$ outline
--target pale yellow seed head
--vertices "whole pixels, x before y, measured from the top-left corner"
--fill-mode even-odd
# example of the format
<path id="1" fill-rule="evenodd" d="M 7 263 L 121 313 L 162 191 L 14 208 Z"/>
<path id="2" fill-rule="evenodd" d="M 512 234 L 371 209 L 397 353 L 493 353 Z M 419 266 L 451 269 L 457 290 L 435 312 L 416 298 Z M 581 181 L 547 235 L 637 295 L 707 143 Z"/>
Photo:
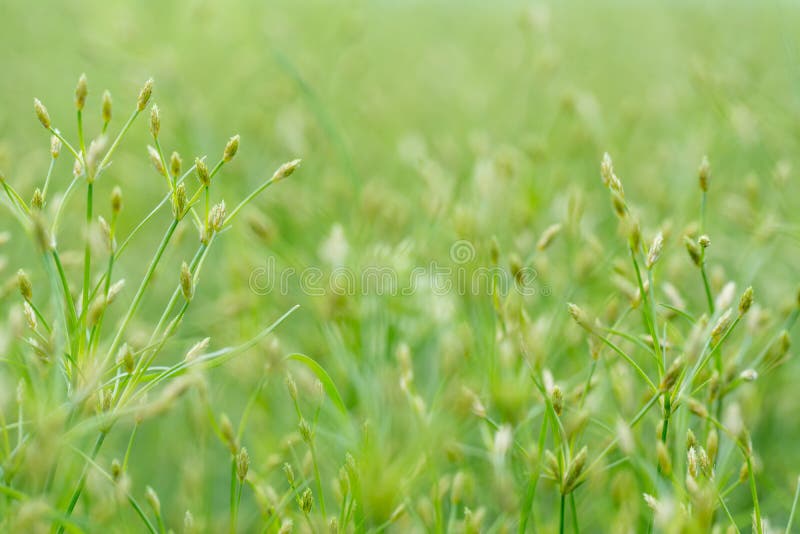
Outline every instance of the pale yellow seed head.
<path id="1" fill-rule="evenodd" d="M 40 210 L 44 207 L 44 199 L 42 191 L 37 187 L 34 192 L 31 202 L 31 206 L 33 209 Z"/>
<path id="2" fill-rule="evenodd" d="M 752 305 L 754 299 L 752 286 L 749 286 L 744 292 L 740 298 L 739 307 L 738 307 L 740 315 L 744 315 L 748 312 Z"/>
<path id="3" fill-rule="evenodd" d="M 702 191 L 707 192 L 709 188 L 709 186 L 711 175 L 710 164 L 708 158 L 704 155 L 698 170 L 698 175 L 700 187 Z"/>
<path id="4" fill-rule="evenodd" d="M 102 101 L 102 109 L 101 113 L 103 122 L 106 123 L 110 122 L 112 115 L 112 100 L 110 92 L 107 90 L 103 92 Z"/>
<path id="5" fill-rule="evenodd" d="M 88 92 L 88 84 L 86 75 L 82 74 L 79 79 L 75 91 L 75 103 L 77 111 L 81 111 L 84 109 Z"/>
<path id="6" fill-rule="evenodd" d="M 60 139 L 54 135 L 51 138 L 50 149 L 51 156 L 54 160 L 59 157 L 62 146 Z"/>
<path id="7" fill-rule="evenodd" d="M 186 262 L 183 262 L 181 267 L 180 280 L 180 284 L 182 293 L 184 297 L 187 301 L 191 301 L 193 297 L 194 291 L 194 282 L 192 273 L 188 266 Z"/>
<path id="8" fill-rule="evenodd" d="M 664 239 L 663 235 L 660 231 L 655 237 L 651 246 L 648 252 L 648 255 L 646 259 L 646 265 L 647 269 L 652 269 L 660 257 L 662 252 Z"/>
<path id="9" fill-rule="evenodd" d="M 158 496 L 153 488 L 149 486 L 147 486 L 145 494 L 146 501 L 147 501 L 156 516 L 160 516 L 161 512 L 161 505 Z"/>
<path id="10" fill-rule="evenodd" d="M 34 98 L 34 108 L 38 119 L 44 128 L 50 129 L 51 125 L 51 120 L 48 112 L 46 108 L 38 98 Z"/>
<path id="11" fill-rule="evenodd" d="M 199 180 L 204 186 L 208 187 L 210 183 L 210 176 L 209 171 L 204 159 L 200 158 L 195 158 L 195 168 L 197 176 Z"/>
<path id="12" fill-rule="evenodd" d="M 226 163 L 231 161 L 235 156 L 238 151 L 240 143 L 240 137 L 238 134 L 230 138 L 230 139 L 226 145 L 223 154 L 223 159 Z"/>
<path id="13" fill-rule="evenodd" d="M 123 205 L 123 198 L 121 188 L 116 185 L 112 191 L 111 199 L 111 203 L 112 213 L 116 216 L 121 212 Z"/>
<path id="14" fill-rule="evenodd" d="M 20 293 L 23 299 L 27 301 L 31 300 L 33 295 L 32 292 L 32 285 L 30 279 L 25 271 L 20 269 L 17 273 L 17 282 Z"/>
<path id="15" fill-rule="evenodd" d="M 170 172 L 173 177 L 176 178 L 181 174 L 182 166 L 182 158 L 178 152 L 172 152 L 170 159 Z"/>
<path id="16" fill-rule="evenodd" d="M 237 476 L 240 482 L 244 481 L 247 475 L 249 469 L 250 461 L 248 452 L 246 448 L 242 447 L 239 452 L 236 458 L 236 462 Z"/>
<path id="17" fill-rule="evenodd" d="M 151 107 L 150 124 L 150 131 L 153 138 L 157 138 L 160 132 L 161 121 L 160 118 L 160 111 L 157 105 L 155 104 Z"/>
<path id="18" fill-rule="evenodd" d="M 139 94 L 137 100 L 137 110 L 140 112 L 144 110 L 149 102 L 152 95 L 153 87 L 153 79 L 151 78 L 146 81 Z"/>
<path id="19" fill-rule="evenodd" d="M 295 160 L 285 163 L 278 168 L 273 175 L 270 181 L 277 182 L 286 178 L 293 174 L 300 165 L 302 160 L 296 158 Z"/>

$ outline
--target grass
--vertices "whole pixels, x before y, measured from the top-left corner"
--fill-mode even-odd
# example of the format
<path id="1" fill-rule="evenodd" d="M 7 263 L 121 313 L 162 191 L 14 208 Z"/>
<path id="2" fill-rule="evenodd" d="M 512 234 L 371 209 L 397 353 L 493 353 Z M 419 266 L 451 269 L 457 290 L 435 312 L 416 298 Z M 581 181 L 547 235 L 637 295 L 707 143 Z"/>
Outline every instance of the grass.
<path id="1" fill-rule="evenodd" d="M 800 458 L 795 448 L 796 323 L 798 315 L 797 134 L 797 8 L 788 4 L 525 3 L 337 4 L 310 2 L 116 6 L 4 6 L 0 53 L 9 75 L 0 80 L 0 169 L 4 174 L 0 196 L 0 530 L 27 532 L 509 532 L 791 532 L 796 519 Z"/>

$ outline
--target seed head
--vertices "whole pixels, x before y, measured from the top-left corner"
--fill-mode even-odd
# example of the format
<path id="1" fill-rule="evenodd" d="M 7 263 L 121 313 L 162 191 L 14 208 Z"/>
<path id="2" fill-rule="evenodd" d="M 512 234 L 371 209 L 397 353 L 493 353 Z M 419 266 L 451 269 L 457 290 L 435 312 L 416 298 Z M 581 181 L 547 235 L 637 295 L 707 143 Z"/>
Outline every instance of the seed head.
<path id="1" fill-rule="evenodd" d="M 670 476 L 672 468 L 672 464 L 670 456 L 666 446 L 662 440 L 658 439 L 656 445 L 658 464 L 662 473 L 666 476 Z"/>
<path id="2" fill-rule="evenodd" d="M 233 455 L 236 455 L 239 449 L 236 436 L 231 422 L 227 415 L 223 414 L 220 419 L 220 430 L 223 441 L 229 449 Z"/>
<path id="3" fill-rule="evenodd" d="M 226 214 L 226 206 L 224 201 L 221 201 L 220 203 L 212 207 L 210 214 L 210 225 L 212 229 L 216 232 L 221 231 L 224 225 Z"/>
<path id="4" fill-rule="evenodd" d="M 588 451 L 585 445 L 572 460 L 569 465 L 562 484 L 562 494 L 566 495 L 572 492 L 576 488 L 579 478 L 582 473 L 585 466 L 588 454 Z"/>
<path id="5" fill-rule="evenodd" d="M 41 190 L 37 187 L 34 192 L 31 202 L 31 207 L 37 210 L 41 210 L 44 205 L 44 198 Z"/>
<path id="6" fill-rule="evenodd" d="M 184 517 L 184 533 L 190 534 L 196 531 L 195 526 L 195 521 L 193 516 L 189 510 L 186 510 Z"/>
<path id="7" fill-rule="evenodd" d="M 51 156 L 54 160 L 59 157 L 62 145 L 60 139 L 54 135 L 51 138 L 50 150 Z"/>
<path id="8" fill-rule="evenodd" d="M 37 318 L 33 309 L 28 301 L 23 301 L 23 314 L 30 329 L 36 331 L 38 324 Z"/>
<path id="9" fill-rule="evenodd" d="M 166 171 L 161 160 L 159 153 L 154 146 L 148 145 L 147 149 L 150 160 L 153 166 L 158 173 L 163 176 L 166 176 Z"/>
<path id="10" fill-rule="evenodd" d="M 561 231 L 562 227 L 562 224 L 558 223 L 552 225 L 545 229 L 537 243 L 536 248 L 541 251 L 545 250 L 552 242 L 555 238 Z"/>
<path id="11" fill-rule="evenodd" d="M 48 111 L 39 99 L 34 98 L 34 107 L 36 115 L 43 127 L 49 130 L 51 126 L 51 120 Z"/>
<path id="12" fill-rule="evenodd" d="M 577 324 L 586 330 L 591 333 L 594 332 L 594 327 L 588 315 L 578 306 L 572 303 L 568 303 L 568 311 L 570 315 Z"/>
<path id="13" fill-rule="evenodd" d="M 194 345 L 190 349 L 185 356 L 185 361 L 191 361 L 195 359 L 199 355 L 203 353 L 209 345 L 211 340 L 209 336 Z"/>
<path id="14" fill-rule="evenodd" d="M 298 397 L 298 391 L 297 386 L 295 382 L 291 373 L 287 373 L 286 379 L 286 383 L 287 389 L 293 401 L 297 401 Z"/>
<path id="15" fill-rule="evenodd" d="M 153 138 L 157 138 L 160 132 L 161 121 L 160 120 L 160 111 L 157 105 L 155 104 L 151 107 L 150 126 L 150 131 L 153 137 Z"/>
<path id="16" fill-rule="evenodd" d="M 240 141 L 240 137 L 238 134 L 230 138 L 230 139 L 226 145 L 223 154 L 223 159 L 226 163 L 232 160 L 236 154 L 239 148 Z"/>
<path id="17" fill-rule="evenodd" d="M 110 469 L 112 477 L 114 481 L 118 481 L 122 473 L 122 467 L 118 459 L 113 459 L 111 465 L 111 469 Z"/>
<path id="18" fill-rule="evenodd" d="M 24 300 L 29 301 L 32 299 L 32 285 L 30 279 L 27 274 L 24 270 L 20 269 L 17 274 L 17 281 L 19 290 L 21 295 Z"/>
<path id="19" fill-rule="evenodd" d="M 740 315 L 744 315 L 748 312 L 752 305 L 753 301 L 753 290 L 752 285 L 745 290 L 740 299 L 738 310 Z"/>
<path id="20" fill-rule="evenodd" d="M 612 191 L 611 195 L 613 208 L 616 214 L 620 219 L 624 219 L 627 213 L 627 205 L 623 196 L 616 191 Z"/>
<path id="21" fill-rule="evenodd" d="M 758 373 L 755 369 L 749 368 L 742 371 L 739 376 L 743 381 L 748 382 L 752 382 L 758 379 Z"/>
<path id="22" fill-rule="evenodd" d="M 277 182 L 286 178 L 293 174 L 300 165 L 302 160 L 296 159 L 282 165 L 276 170 L 271 179 L 272 182 Z"/>
<path id="23" fill-rule="evenodd" d="M 186 262 L 183 262 L 181 267 L 180 280 L 180 284 L 182 293 L 184 297 L 187 301 L 191 301 L 194 291 L 194 281 L 192 273 L 188 266 Z"/>
<path id="24" fill-rule="evenodd" d="M 75 104 L 78 111 L 82 111 L 84 109 L 86 100 L 88 93 L 88 85 L 86 75 L 82 74 L 79 79 L 75 91 Z"/>
<path id="25" fill-rule="evenodd" d="M 173 195 L 173 213 L 176 219 L 182 219 L 185 214 L 187 201 L 186 191 L 184 183 L 182 183 L 177 186 Z"/>
<path id="26" fill-rule="evenodd" d="M 552 389 L 551 396 L 551 400 L 555 413 L 560 416 L 563 410 L 563 406 L 564 400 L 563 393 L 561 389 L 557 384 Z"/>
<path id="27" fill-rule="evenodd" d="M 170 172 L 173 177 L 176 178 L 181 174 L 182 166 L 182 159 L 178 152 L 172 152 L 170 159 Z"/>
<path id="28" fill-rule="evenodd" d="M 706 419 L 709 415 L 706 406 L 701 403 L 692 397 L 687 400 L 687 406 L 690 411 L 694 414 L 702 419 Z"/>
<path id="29" fill-rule="evenodd" d="M 133 353 L 130 347 L 125 343 L 121 348 L 117 356 L 117 362 L 128 374 L 132 374 L 135 369 L 135 358 Z"/>
<path id="30" fill-rule="evenodd" d="M 145 494 L 146 501 L 147 501 L 156 516 L 160 516 L 161 512 L 161 508 L 160 501 L 155 491 L 151 486 L 147 486 Z"/>
<path id="31" fill-rule="evenodd" d="M 711 332 L 711 336 L 715 343 L 718 342 L 721 337 L 728 329 L 732 321 L 731 316 L 732 314 L 730 308 L 722 314 L 713 328 Z"/>
<path id="32" fill-rule="evenodd" d="M 684 359 L 680 356 L 673 361 L 663 378 L 661 384 L 661 391 L 668 391 L 672 389 L 684 368 Z"/>
<path id="33" fill-rule="evenodd" d="M 710 166 L 708 158 L 704 155 L 698 170 L 698 175 L 700 187 L 702 191 L 707 192 L 709 188 L 709 184 L 711 176 Z"/>
<path id="34" fill-rule="evenodd" d="M 115 186 L 112 191 L 111 198 L 111 203 L 112 213 L 116 216 L 121 212 L 123 205 L 123 201 L 122 192 L 119 186 Z"/>
<path id="35" fill-rule="evenodd" d="M 704 249 L 709 247 L 711 245 L 711 241 L 709 236 L 705 234 L 702 234 L 698 239 L 698 245 Z"/>
<path id="36" fill-rule="evenodd" d="M 702 252 L 698 243 L 688 236 L 684 236 L 684 243 L 689 254 L 693 262 L 697 267 L 701 266 L 702 260 Z"/>
<path id="37" fill-rule="evenodd" d="M 250 461 L 248 453 L 246 448 L 242 447 L 237 455 L 236 460 L 237 476 L 240 482 L 244 481 L 247 475 L 249 469 Z"/>
<path id="38" fill-rule="evenodd" d="M 204 159 L 198 157 L 195 160 L 195 168 L 197 176 L 200 182 L 207 188 L 210 184 L 210 178 L 209 171 Z"/>
<path id="39" fill-rule="evenodd" d="M 697 440 L 695 435 L 691 429 L 688 429 L 687 434 L 687 451 L 698 444 Z"/>
<path id="40" fill-rule="evenodd" d="M 149 78 L 145 83 L 140 92 L 138 96 L 137 103 L 137 108 L 138 112 L 143 111 L 146 107 L 151 97 L 153 88 L 153 79 Z"/>
<path id="41" fill-rule="evenodd" d="M 112 115 L 112 100 L 110 92 L 107 89 L 102 96 L 102 119 L 105 124 L 111 121 Z"/>
<path id="42" fill-rule="evenodd" d="M 313 507 L 313 493 L 310 488 L 306 488 L 302 494 L 299 499 L 299 504 L 300 508 L 304 514 L 309 514 Z"/>
<path id="43" fill-rule="evenodd" d="M 307 443 L 311 443 L 314 435 L 313 430 L 305 418 L 301 418 L 300 423 L 299 421 L 298 427 L 300 434 L 303 440 Z"/>
<path id="44" fill-rule="evenodd" d="M 283 468 L 284 473 L 290 486 L 294 487 L 295 477 L 293 469 L 289 463 L 284 463 Z"/>
<path id="45" fill-rule="evenodd" d="M 646 266 L 648 270 L 652 269 L 652 268 L 660 257 L 663 247 L 663 235 L 660 231 L 655 237 L 651 246 L 648 252 L 648 255 L 646 259 Z"/>

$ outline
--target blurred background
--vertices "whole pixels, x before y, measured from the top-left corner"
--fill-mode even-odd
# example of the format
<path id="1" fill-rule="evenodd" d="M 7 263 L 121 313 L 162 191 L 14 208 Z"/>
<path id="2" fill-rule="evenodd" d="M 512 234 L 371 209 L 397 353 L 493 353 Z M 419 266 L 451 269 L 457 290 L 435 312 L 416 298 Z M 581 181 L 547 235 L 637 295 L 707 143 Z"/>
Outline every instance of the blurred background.
<path id="1" fill-rule="evenodd" d="M 286 484 L 279 466 L 294 457 L 297 421 L 284 386 L 285 354 L 302 351 L 323 364 L 338 385 L 350 413 L 346 418 L 327 405 L 317 431 L 327 478 L 334 479 L 348 450 L 360 461 L 370 524 L 381 525 L 399 505 L 432 493 L 439 479 L 466 468 L 473 482 L 464 503 L 487 509 L 487 525 L 502 523 L 519 498 L 513 480 L 494 476 L 482 445 L 490 437 L 462 401 L 464 386 L 478 392 L 498 421 L 524 426 L 536 399 L 519 354 L 508 354 L 496 343 L 493 299 L 479 295 L 436 294 L 422 287 L 412 295 L 307 295 L 293 279 L 284 293 L 252 291 L 252 275 L 272 260 L 278 269 L 388 266 L 403 274 L 436 260 L 447 265 L 454 242 L 466 239 L 474 248 L 473 268 L 490 263 L 492 237 L 499 243 L 502 266 L 517 260 L 535 268 L 543 291 L 516 302 L 537 326 L 531 351 L 568 384 L 578 384 L 589 361 L 583 336 L 567 322 L 565 303 L 574 299 L 600 312 L 619 292 L 612 280 L 613 263 L 626 247 L 599 176 L 599 161 L 608 150 L 647 236 L 669 228 L 662 276 L 679 288 L 689 306 L 701 313 L 705 295 L 679 237 L 699 217 L 698 163 L 707 154 L 714 172 L 708 206 L 709 264 L 717 291 L 727 280 L 754 287 L 761 307 L 779 316 L 796 293 L 800 235 L 797 173 L 800 144 L 800 8 L 795 2 L 644 2 L 248 1 L 30 2 L 7 0 L 0 4 L 0 168 L 26 198 L 47 172 L 49 138 L 36 122 L 30 101 L 40 97 L 65 135 L 75 138 L 72 94 L 79 74 L 87 73 L 90 91 L 87 125 L 90 138 L 100 130 L 100 94 L 107 88 L 114 98 L 113 132 L 129 116 L 142 82 L 152 75 L 162 118 L 162 146 L 181 153 L 187 165 L 199 154 L 216 161 L 230 135 L 242 134 L 240 154 L 221 174 L 217 194 L 233 206 L 285 161 L 302 157 L 303 165 L 291 179 L 267 191 L 219 242 L 202 274 L 196 300 L 173 347 L 175 360 L 206 334 L 216 349 L 249 338 L 295 304 L 302 305 L 265 344 L 210 374 L 208 395 L 215 412 L 241 417 L 249 398 L 255 403 L 243 439 L 259 472 L 276 488 Z M 167 416 L 144 424 L 132 461 L 134 489 L 154 486 L 175 525 L 188 507 L 210 527 L 225 525 L 227 505 L 227 458 L 195 402 L 182 402 Z M 763 467 L 759 474 L 765 513 L 785 522 L 800 461 L 796 390 L 800 364 L 792 361 L 742 391 L 742 408 Z M 128 229 L 161 198 L 163 185 L 148 163 L 146 119 L 138 122 L 97 191 L 102 214 L 114 184 L 123 187 Z M 166 224 L 166 211 L 139 236 L 119 275 L 137 281 Z M 28 241 L 12 238 L 3 250 L 2 277 L 23 266 L 42 281 L 44 276 Z M 165 291 L 174 285 L 178 267 L 197 245 L 189 224 L 155 281 Z M 544 229 L 581 212 L 580 233 L 568 233 L 543 255 L 534 248 Z M 587 490 L 580 505 L 609 525 L 621 507 L 619 494 L 592 500 Z M 402 390 L 397 353 L 407 350 L 414 367 L 413 396 Z M 735 514 L 747 522 L 749 496 L 743 488 L 730 496 Z M 257 500 L 245 493 L 242 521 L 253 526 L 258 521 Z M 71 161 L 59 159 L 55 183 L 63 188 L 70 176 Z M 292 367 L 303 392 L 313 396 L 312 376 Z M 2 215 L 0 231 L 20 235 L 13 219 Z M 128 435 L 120 431 L 106 456 L 123 447 Z M 163 305 L 154 298 L 144 304 L 157 314 Z M 591 482 L 599 490 L 614 472 Z M 12 306 L 4 293 L 0 311 Z"/>

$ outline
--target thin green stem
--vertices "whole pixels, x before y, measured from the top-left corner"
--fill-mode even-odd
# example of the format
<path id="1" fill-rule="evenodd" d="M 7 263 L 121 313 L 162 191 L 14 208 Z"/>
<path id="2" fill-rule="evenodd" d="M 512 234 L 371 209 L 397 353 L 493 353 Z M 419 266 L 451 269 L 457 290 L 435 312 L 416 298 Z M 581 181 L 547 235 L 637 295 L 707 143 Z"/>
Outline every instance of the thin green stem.
<path id="1" fill-rule="evenodd" d="M 799 497 L 800 499 L 800 479 L 798 479 L 794 496 L 793 502 L 785 531 L 785 534 L 790 534 L 792 524 L 794 519 Z"/>
<path id="2" fill-rule="evenodd" d="M 162 240 L 152 260 L 132 302 L 121 324 L 105 358 L 103 367 L 105 367 L 118 349 L 128 325 L 137 311 L 146 290 L 161 259 L 167 246 L 179 223 L 179 219 L 173 219 Z"/>
<path id="3" fill-rule="evenodd" d="M 101 161 L 96 170 L 96 176 L 102 172 L 108 163 L 111 156 L 119 144 L 121 140 L 127 132 L 140 112 L 137 108 L 131 115 L 124 125 L 122 129 L 115 139 L 104 157 Z"/>
<path id="4" fill-rule="evenodd" d="M 66 517 L 70 517 L 84 488 L 89 467 L 91 462 L 86 462 L 78 482 L 73 492 L 65 513 Z M 94 461 L 106 437 L 106 432 L 101 431 L 96 441 L 90 456 L 91 461 Z M 64 529 L 63 525 L 57 530 L 58 534 L 63 534 Z"/>
<path id="5" fill-rule="evenodd" d="M 757 534 L 763 534 L 763 527 L 759 502 L 756 485 L 754 469 L 752 463 L 752 455 L 747 454 L 746 461 L 748 468 L 750 480 L 750 488 L 753 501 Z"/>
<path id="6" fill-rule="evenodd" d="M 565 530 L 565 495 L 561 494 L 560 500 L 559 527 L 559 534 L 564 534 Z"/>

